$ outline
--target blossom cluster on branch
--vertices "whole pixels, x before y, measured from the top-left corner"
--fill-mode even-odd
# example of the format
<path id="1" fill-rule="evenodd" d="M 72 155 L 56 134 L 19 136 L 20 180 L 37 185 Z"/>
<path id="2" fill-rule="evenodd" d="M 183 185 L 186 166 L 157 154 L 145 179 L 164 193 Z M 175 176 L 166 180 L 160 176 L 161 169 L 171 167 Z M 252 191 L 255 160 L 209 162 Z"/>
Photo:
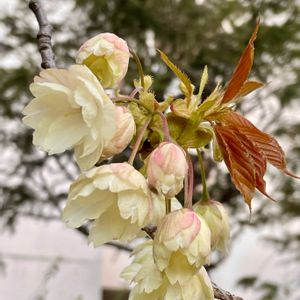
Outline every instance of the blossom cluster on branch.
<path id="1" fill-rule="evenodd" d="M 66 205 L 63 212 L 63 219 L 70 227 L 77 228 L 90 219 L 89 241 L 96 247 L 112 240 L 128 242 L 138 237 L 148 236 L 133 252 L 133 263 L 122 272 L 122 276 L 135 284 L 130 294 L 130 299 L 162 299 L 207 300 L 214 299 L 213 288 L 205 269 L 213 250 L 226 251 L 229 239 L 229 224 L 227 214 L 222 204 L 210 198 L 206 184 L 202 152 L 206 148 L 211 149 L 215 161 L 225 161 L 234 183 L 250 207 L 256 189 L 267 196 L 264 178 L 267 161 L 290 176 L 295 176 L 287 170 L 283 151 L 274 138 L 262 132 L 235 110 L 237 103 L 246 95 L 262 86 L 260 82 L 247 80 L 253 63 L 254 44 L 259 26 L 258 21 L 253 33 L 228 84 L 223 88 L 219 83 L 209 97 L 203 98 L 202 93 L 208 80 L 208 70 L 204 68 L 198 91 L 186 75 L 160 50 L 161 59 L 178 77 L 183 97 L 176 99 L 170 96 L 159 102 L 152 88 L 153 77 L 144 74 L 142 66 L 136 53 L 129 49 L 125 41 L 112 33 L 103 33 L 92 38 L 81 46 L 76 57 L 76 64 L 67 69 L 50 68 L 42 71 L 29 86 L 34 98 L 24 109 L 24 123 L 34 129 L 33 143 L 50 154 L 60 153 L 73 148 L 75 160 L 83 173 L 71 184 Z M 130 95 L 121 95 L 118 86 L 126 74 L 130 57 L 134 59 L 138 69 L 139 76 Z M 196 150 L 202 177 L 202 197 L 196 204 L 192 204 L 194 174 L 191 159 L 191 149 Z M 129 146 L 132 150 L 128 162 L 101 164 L 102 161 L 122 152 Z M 132 165 L 137 155 L 143 163 L 143 168 L 137 169 Z M 177 200 L 176 196 L 184 187 L 184 205 Z M 156 228 L 151 233 L 147 228 Z"/>

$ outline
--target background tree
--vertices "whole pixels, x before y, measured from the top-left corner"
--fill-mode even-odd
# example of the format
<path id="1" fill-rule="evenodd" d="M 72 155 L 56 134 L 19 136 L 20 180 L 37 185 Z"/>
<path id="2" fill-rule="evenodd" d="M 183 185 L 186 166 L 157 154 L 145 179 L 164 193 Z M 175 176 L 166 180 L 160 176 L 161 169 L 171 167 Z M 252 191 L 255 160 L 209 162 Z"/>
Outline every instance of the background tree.
<path id="1" fill-rule="evenodd" d="M 57 67 L 67 67 L 74 63 L 75 54 L 82 42 L 100 32 L 111 31 L 122 37 L 138 52 L 147 74 L 156 74 L 154 86 L 158 99 L 163 99 L 167 91 L 176 95 L 180 93 L 172 74 L 163 64 L 156 53 L 156 48 L 162 49 L 182 69 L 187 73 L 193 82 L 198 82 L 204 65 L 208 65 L 210 81 L 206 93 L 210 92 L 218 80 L 226 82 L 229 78 L 242 50 L 246 44 L 259 12 L 262 22 L 256 45 L 256 52 L 252 77 L 267 83 L 266 87 L 240 105 L 240 109 L 247 113 L 247 117 L 259 120 L 258 127 L 276 135 L 286 151 L 290 169 L 299 174 L 300 136 L 299 107 L 297 101 L 300 96 L 299 82 L 300 70 L 299 66 L 300 50 L 299 27 L 300 1 L 257 0 L 229 1 L 216 0 L 208 1 L 187 0 L 183 1 L 167 0 L 124 1 L 118 0 L 58 0 L 45 3 L 49 19 L 54 28 L 53 41 Z M 0 217 L 2 228 L 13 228 L 19 217 L 24 215 L 51 220 L 59 218 L 66 198 L 69 183 L 78 175 L 78 169 L 71 159 L 72 153 L 49 156 L 37 150 L 32 144 L 32 132 L 21 123 L 22 109 L 31 97 L 27 87 L 39 70 L 40 59 L 36 44 L 37 24 L 25 1 L 17 0 L 13 14 L 1 14 L 1 25 L 4 37 L 0 43 L 0 50 L 3 54 L 0 64 L 0 116 L 1 120 L 0 137 L 1 144 L 0 173 Z M 291 231 L 288 225 L 300 220 L 299 183 L 269 169 L 270 193 L 278 202 L 274 205 L 258 195 L 254 201 L 254 209 L 250 223 L 247 209 L 231 182 L 228 174 L 220 165 L 216 166 L 206 155 L 206 167 L 208 174 L 208 181 L 213 197 L 228 205 L 233 221 L 233 237 L 239 235 L 246 226 L 277 226 L 276 235 L 266 237 L 280 251 L 290 253 L 291 257 L 299 263 L 300 234 Z M 262 288 L 262 299 L 282 299 L 282 291 L 286 288 L 293 291 L 296 281 L 284 282 L 282 286 L 261 282 L 258 278 L 243 278 L 240 283 L 246 287 Z M 131 63 L 124 90 L 129 90 L 133 79 L 135 65 Z M 199 197 L 200 188 L 196 187 L 195 200 Z M 212 268 L 216 266 L 223 258 L 217 258 Z M 291 268 L 296 268 L 295 264 L 290 264 Z"/>

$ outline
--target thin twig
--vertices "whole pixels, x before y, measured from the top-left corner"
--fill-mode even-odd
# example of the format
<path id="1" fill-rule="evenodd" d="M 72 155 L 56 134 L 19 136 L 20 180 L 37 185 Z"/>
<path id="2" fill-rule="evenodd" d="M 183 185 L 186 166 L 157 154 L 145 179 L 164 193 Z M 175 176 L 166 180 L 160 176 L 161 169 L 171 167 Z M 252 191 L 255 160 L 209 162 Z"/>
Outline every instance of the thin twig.
<path id="1" fill-rule="evenodd" d="M 130 156 L 128 162 L 128 163 L 132 165 L 134 161 L 136 155 L 138 151 L 139 147 L 142 142 L 144 135 L 152 119 L 152 116 L 150 116 L 146 121 L 142 128 L 139 131 L 137 135 L 137 137 L 134 145 Z"/>
<path id="2" fill-rule="evenodd" d="M 35 16 L 37 20 L 39 27 L 39 31 L 37 35 L 38 44 L 38 48 L 41 55 L 42 60 L 41 67 L 44 69 L 50 68 L 54 68 L 55 66 L 55 58 L 54 53 L 52 49 L 51 39 L 52 35 L 52 27 L 49 23 L 46 14 L 43 9 L 42 4 L 37 0 L 31 0 L 29 4 L 29 8 L 31 9 Z"/>

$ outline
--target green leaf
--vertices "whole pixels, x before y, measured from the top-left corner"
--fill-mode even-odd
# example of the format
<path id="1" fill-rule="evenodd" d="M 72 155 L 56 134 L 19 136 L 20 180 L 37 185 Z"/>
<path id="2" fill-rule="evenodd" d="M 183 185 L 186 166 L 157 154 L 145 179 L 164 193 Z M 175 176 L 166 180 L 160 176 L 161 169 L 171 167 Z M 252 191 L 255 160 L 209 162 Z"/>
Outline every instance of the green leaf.
<path id="1" fill-rule="evenodd" d="M 202 147 L 206 145 L 211 141 L 212 135 L 210 131 L 205 127 L 199 125 L 190 120 L 169 114 L 167 117 L 169 126 L 170 133 L 172 138 L 176 140 L 178 144 L 184 148 L 198 148 Z"/>
<path id="2" fill-rule="evenodd" d="M 179 138 L 187 124 L 187 119 L 177 116 L 176 117 L 173 113 L 169 113 L 168 115 L 167 113 L 167 118 L 170 134 L 172 138 L 176 140 Z"/>
<path id="3" fill-rule="evenodd" d="M 197 111 L 199 114 L 203 115 L 215 105 L 219 99 L 221 94 L 221 88 L 220 84 L 217 84 L 217 85 L 213 91 L 201 104 L 198 108 Z"/>
<path id="4" fill-rule="evenodd" d="M 223 161 L 223 157 L 220 147 L 216 138 L 215 134 L 213 134 L 212 144 L 213 150 L 213 157 L 215 161 L 219 162 Z"/>
<path id="5" fill-rule="evenodd" d="M 191 82 L 187 75 L 182 71 L 172 62 L 171 61 L 165 53 L 158 49 L 158 51 L 160 54 L 161 58 L 165 64 L 169 67 L 180 80 L 184 85 L 187 91 L 187 92 L 186 96 L 189 98 L 191 97 L 193 90 Z"/>
<path id="6" fill-rule="evenodd" d="M 187 129 L 183 130 L 182 134 L 181 135 L 177 141 L 183 148 L 199 148 L 203 147 L 208 144 L 211 140 L 212 136 L 210 132 L 205 128 L 201 127 L 197 127 L 199 128 L 194 128 L 191 130 Z"/>
<path id="7" fill-rule="evenodd" d="M 149 110 L 153 112 L 155 107 L 155 97 L 153 93 L 149 92 L 142 91 L 140 94 L 140 102 L 144 104 Z"/>
<path id="8" fill-rule="evenodd" d="M 136 126 L 139 127 L 144 125 L 147 117 L 148 112 L 144 108 L 133 102 L 131 102 L 128 107 L 129 107 L 130 111 L 133 116 Z"/>
<path id="9" fill-rule="evenodd" d="M 174 99 L 172 96 L 167 96 L 167 97 L 163 102 L 159 102 L 158 105 L 159 105 L 159 109 L 162 113 L 163 112 L 173 103 Z"/>
<path id="10" fill-rule="evenodd" d="M 191 113 L 188 108 L 187 103 L 187 101 L 183 99 L 177 99 L 172 103 L 171 108 L 172 112 L 177 116 L 182 117 L 189 120 Z"/>
<path id="11" fill-rule="evenodd" d="M 152 131 L 157 133 L 159 137 L 160 141 L 162 141 L 164 137 L 163 127 L 161 118 L 158 114 L 154 114 L 156 115 L 153 115 L 151 122 L 149 125 L 149 127 Z"/>
<path id="12" fill-rule="evenodd" d="M 199 91 L 197 95 L 197 102 L 199 102 L 201 98 L 203 91 L 207 83 L 208 79 L 208 70 L 207 66 L 205 66 L 202 74 L 199 87 Z"/>
<path id="13" fill-rule="evenodd" d="M 217 99 L 215 98 L 211 98 L 206 100 L 201 104 L 197 110 L 197 112 L 205 113 L 207 111 L 215 104 Z"/>
<path id="14" fill-rule="evenodd" d="M 212 139 L 212 141 L 213 157 L 215 161 L 219 162 L 223 161 L 223 156 L 219 145 L 214 131 L 212 127 L 209 125 L 202 124 L 201 127 L 204 128 L 211 133 Z"/>

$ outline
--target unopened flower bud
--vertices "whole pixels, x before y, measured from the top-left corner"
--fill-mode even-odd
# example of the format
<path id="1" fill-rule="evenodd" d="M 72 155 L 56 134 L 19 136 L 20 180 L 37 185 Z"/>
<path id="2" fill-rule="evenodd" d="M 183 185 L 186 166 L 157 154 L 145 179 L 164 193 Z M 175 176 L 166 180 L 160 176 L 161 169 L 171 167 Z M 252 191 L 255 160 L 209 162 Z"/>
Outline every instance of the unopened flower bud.
<path id="1" fill-rule="evenodd" d="M 150 75 L 146 75 L 145 77 L 144 75 L 144 91 L 148 91 L 152 85 L 153 81 L 152 77 Z M 142 88 L 141 81 L 141 79 L 137 79 L 139 80 L 134 80 L 134 84 L 135 88 Z"/>
<path id="2" fill-rule="evenodd" d="M 154 240 L 154 249 L 153 247 L 154 260 L 159 270 L 164 271 L 171 284 L 178 283 L 183 284 L 192 278 L 204 263 L 208 263 L 211 249 L 210 244 L 211 238 L 210 231 L 206 222 L 202 219 L 193 211 L 189 209 L 180 209 L 170 213 L 163 218 L 157 229 Z"/>
<path id="3" fill-rule="evenodd" d="M 181 148 L 173 143 L 169 142 L 163 142 L 150 154 L 147 166 L 147 171 L 148 181 L 149 185 L 155 188 L 159 192 L 163 194 L 169 198 L 173 197 L 180 192 L 183 187 L 183 181 L 186 175 L 188 170 L 188 166 L 186 160 L 184 152 Z"/>
<path id="4" fill-rule="evenodd" d="M 105 88 L 112 87 L 119 83 L 123 79 L 127 72 L 129 60 L 129 50 L 126 42 L 114 34 L 110 33 L 102 33 L 86 41 L 80 48 L 76 57 L 76 63 L 81 64 L 85 64 L 98 78 Z"/>
<path id="5" fill-rule="evenodd" d="M 102 158 L 107 158 L 122 152 L 128 145 L 132 139 L 135 132 L 135 123 L 132 115 L 129 110 L 125 107 L 120 107 L 120 106 L 116 108 L 116 124 L 117 128 L 115 133 L 113 137 L 106 145 L 103 150 Z"/>
<path id="6" fill-rule="evenodd" d="M 227 213 L 225 209 L 221 203 L 210 199 L 209 203 L 203 203 L 199 202 L 194 205 L 194 209 L 196 213 L 204 219 L 207 223 L 211 232 L 211 245 L 212 249 L 217 249 L 222 251 L 226 251 L 228 242 L 230 237 L 230 233 L 228 217 Z"/>

